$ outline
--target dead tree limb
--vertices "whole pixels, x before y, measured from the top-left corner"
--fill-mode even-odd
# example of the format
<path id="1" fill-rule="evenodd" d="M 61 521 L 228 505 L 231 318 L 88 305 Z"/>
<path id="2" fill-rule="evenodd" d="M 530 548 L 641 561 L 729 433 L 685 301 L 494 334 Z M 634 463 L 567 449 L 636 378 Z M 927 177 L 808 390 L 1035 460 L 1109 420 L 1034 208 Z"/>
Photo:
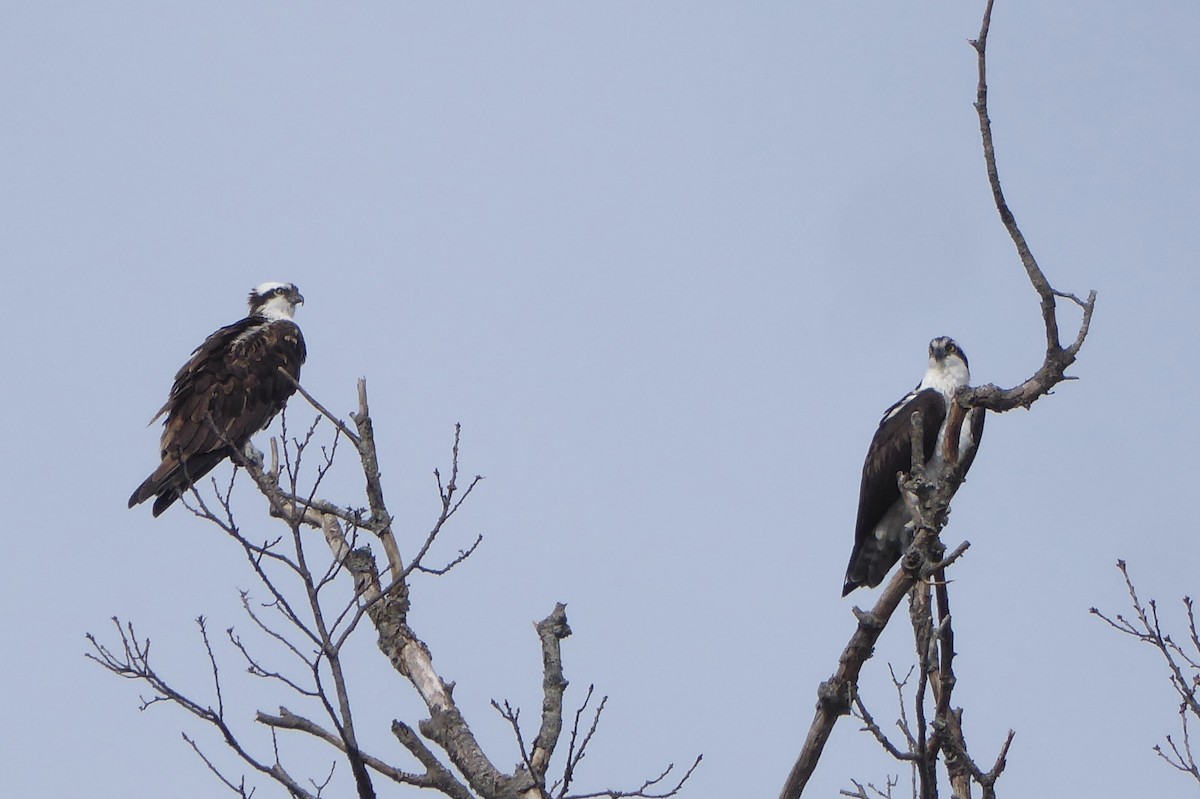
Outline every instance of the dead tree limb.
<path id="1" fill-rule="evenodd" d="M 970 42 L 977 54 L 978 79 L 975 106 L 979 121 L 987 177 L 997 211 L 1006 230 L 1012 239 L 1024 269 L 1038 297 L 1045 330 L 1046 348 L 1043 364 L 1030 378 L 1014 388 L 1003 389 L 991 384 L 965 390 L 959 401 L 969 406 L 983 407 L 996 412 L 1008 411 L 1019 407 L 1027 408 L 1065 378 L 1065 370 L 1074 363 L 1089 331 L 1097 296 L 1096 291 L 1090 291 L 1086 300 L 1053 288 L 1038 264 L 1005 198 L 1000 182 L 988 105 L 988 89 L 986 67 L 986 49 L 994 0 L 987 0 L 979 37 Z M 1082 318 L 1074 341 L 1064 349 L 1061 343 L 1057 316 L 1056 297 L 1070 300 L 1082 309 Z"/>

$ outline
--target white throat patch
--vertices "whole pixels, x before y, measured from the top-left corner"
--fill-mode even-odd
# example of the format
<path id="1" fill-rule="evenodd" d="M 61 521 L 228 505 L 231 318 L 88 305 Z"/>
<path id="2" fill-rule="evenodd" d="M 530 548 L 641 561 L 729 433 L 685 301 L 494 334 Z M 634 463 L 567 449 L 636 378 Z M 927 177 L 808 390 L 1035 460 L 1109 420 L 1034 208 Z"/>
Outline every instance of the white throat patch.
<path id="1" fill-rule="evenodd" d="M 949 354 L 940 362 L 934 358 L 930 358 L 928 368 L 918 389 L 933 388 L 949 400 L 959 388 L 969 385 L 970 378 L 968 367 L 961 357 L 955 354 Z"/>
<path id="2" fill-rule="evenodd" d="M 295 307 L 285 295 L 276 295 L 267 300 L 258 310 L 259 314 L 269 320 L 273 321 L 283 319 L 293 319 Z"/>

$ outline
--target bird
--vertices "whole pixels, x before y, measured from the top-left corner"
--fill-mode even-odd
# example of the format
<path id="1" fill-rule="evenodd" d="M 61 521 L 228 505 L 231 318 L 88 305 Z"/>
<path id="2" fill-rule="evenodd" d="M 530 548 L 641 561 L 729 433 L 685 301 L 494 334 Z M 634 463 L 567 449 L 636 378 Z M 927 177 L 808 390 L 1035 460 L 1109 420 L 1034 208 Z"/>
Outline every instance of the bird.
<path id="1" fill-rule="evenodd" d="M 927 369 L 921 382 L 907 395 L 887 409 L 869 446 L 862 472 L 854 543 L 844 581 L 843 597 L 860 586 L 876 587 L 912 542 L 911 517 L 900 494 L 896 475 L 910 470 L 912 461 L 911 415 L 916 409 L 922 412 L 924 462 L 927 470 L 935 472 L 942 467 L 944 458 L 943 446 L 949 410 L 956 390 L 969 384 L 970 377 L 967 356 L 955 341 L 948 337 L 937 337 L 929 343 Z M 985 412 L 983 408 L 967 409 L 962 423 L 957 457 L 964 477 L 973 462 L 983 433 Z"/>
<path id="2" fill-rule="evenodd" d="M 210 334 L 176 373 L 169 397 L 149 424 L 166 415 L 160 443 L 161 463 L 131 495 L 128 502 L 129 509 L 155 496 L 151 514 L 157 518 L 199 480 L 235 451 L 245 447 L 252 435 L 266 428 L 294 392 L 307 353 L 304 338 L 293 318 L 296 307 L 305 301 L 294 283 L 264 282 L 249 292 L 247 316 Z"/>

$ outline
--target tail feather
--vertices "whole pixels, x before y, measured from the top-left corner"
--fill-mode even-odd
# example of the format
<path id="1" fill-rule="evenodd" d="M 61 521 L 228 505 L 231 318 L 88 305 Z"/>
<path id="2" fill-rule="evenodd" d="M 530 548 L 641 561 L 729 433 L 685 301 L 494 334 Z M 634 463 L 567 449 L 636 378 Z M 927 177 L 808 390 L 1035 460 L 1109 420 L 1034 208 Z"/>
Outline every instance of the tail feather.
<path id="1" fill-rule="evenodd" d="M 152 507 L 152 516 L 156 518 L 159 516 L 177 500 L 181 497 L 184 489 L 175 488 L 171 488 L 163 491 L 156 499 Z"/>
<path id="2" fill-rule="evenodd" d="M 185 461 L 179 462 L 172 457 L 165 460 L 131 495 L 128 502 L 128 507 L 132 508 L 153 496 L 157 497 L 152 507 L 152 516 L 158 517 L 187 491 L 194 483 L 202 478 L 231 453 L 227 447 L 193 456 Z"/>
<path id="3" fill-rule="evenodd" d="M 911 526 L 906 525 L 896 530 L 894 524 L 892 530 L 882 538 L 876 536 L 874 531 L 867 535 L 853 551 L 846 572 L 842 597 L 863 585 L 872 588 L 878 586 L 912 543 L 913 533 Z M 893 506 L 893 512 L 898 507 L 908 517 L 903 505 Z M 897 517 L 902 525 L 904 520 L 899 518 L 897 510 Z"/>
<path id="4" fill-rule="evenodd" d="M 178 463 L 174 458 L 165 459 L 155 471 L 144 480 L 132 494 L 128 501 L 128 507 L 132 508 L 159 493 L 163 485 L 171 479 L 178 467 Z"/>

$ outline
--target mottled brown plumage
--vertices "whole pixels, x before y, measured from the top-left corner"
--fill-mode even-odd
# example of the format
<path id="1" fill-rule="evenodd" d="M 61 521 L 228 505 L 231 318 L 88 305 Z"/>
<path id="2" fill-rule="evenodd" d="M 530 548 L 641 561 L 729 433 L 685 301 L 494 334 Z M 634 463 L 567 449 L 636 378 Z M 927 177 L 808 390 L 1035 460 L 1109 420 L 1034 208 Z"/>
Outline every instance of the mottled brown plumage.
<path id="1" fill-rule="evenodd" d="M 243 320 L 217 330 L 200 345 L 176 375 L 168 400 L 152 421 L 166 415 L 160 446 L 161 464 L 128 499 L 130 508 L 156 495 L 152 513 L 156 517 L 230 454 L 244 447 L 254 433 L 266 428 L 296 389 L 286 375 L 298 380 L 306 355 L 305 342 L 298 326 L 290 318 L 295 305 L 304 301 L 294 285 L 273 283 L 260 285 L 250 295 L 251 314 Z"/>

